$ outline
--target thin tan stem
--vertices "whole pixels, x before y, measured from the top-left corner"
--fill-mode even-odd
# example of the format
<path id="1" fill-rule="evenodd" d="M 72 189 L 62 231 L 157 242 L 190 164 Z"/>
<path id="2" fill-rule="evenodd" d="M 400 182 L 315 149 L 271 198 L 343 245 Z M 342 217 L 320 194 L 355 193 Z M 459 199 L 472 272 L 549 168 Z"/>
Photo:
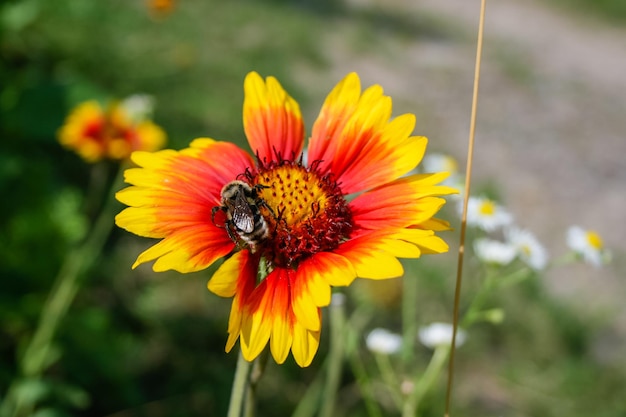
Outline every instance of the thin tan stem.
<path id="1" fill-rule="evenodd" d="M 474 82 L 469 135 L 464 199 L 463 210 L 461 220 L 460 240 L 459 245 L 453 316 L 453 333 L 451 345 L 453 348 L 456 344 L 457 329 L 459 318 L 459 310 L 465 242 L 467 211 L 470 190 L 474 144 L 479 84 L 480 78 L 480 68 L 482 52 L 486 0 L 481 0 L 477 45 Z M 451 348 L 448 370 L 448 379 L 446 392 L 445 409 L 445 417 L 449 417 L 450 413 L 451 395 L 453 383 L 455 349 Z"/>

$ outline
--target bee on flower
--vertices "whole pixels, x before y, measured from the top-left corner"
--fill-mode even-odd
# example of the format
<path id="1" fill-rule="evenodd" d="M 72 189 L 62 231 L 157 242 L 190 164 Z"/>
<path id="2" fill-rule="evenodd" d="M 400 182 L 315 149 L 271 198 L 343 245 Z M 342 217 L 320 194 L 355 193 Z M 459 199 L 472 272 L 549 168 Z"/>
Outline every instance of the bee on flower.
<path id="1" fill-rule="evenodd" d="M 75 107 L 67 117 L 64 124 L 58 131 L 59 142 L 65 147 L 73 150 L 87 162 L 94 163 L 104 159 L 121 160 L 128 159 L 133 151 L 141 150 L 148 151 L 154 151 L 162 148 L 166 141 L 166 136 L 163 130 L 150 120 L 154 100 L 144 95 L 136 95 L 119 102 L 114 102 L 105 107 L 95 100 L 86 101 Z"/>
<path id="2" fill-rule="evenodd" d="M 434 232 L 448 229 L 448 223 L 433 217 L 446 201 L 441 196 L 457 192 L 453 188 L 440 185 L 447 173 L 405 175 L 417 166 L 426 150 L 427 138 L 412 135 L 416 119 L 410 113 L 391 119 L 392 101 L 377 84 L 362 91 L 358 75 L 351 72 L 327 96 L 308 141 L 307 162 L 303 161 L 305 132 L 299 106 L 274 77 L 263 78 L 254 71 L 245 77 L 243 113 L 244 130 L 254 157 L 234 144 L 207 138 L 197 139 L 182 151 L 134 152 L 131 158 L 139 167 L 126 170 L 125 181 L 132 185 L 116 194 L 119 201 L 129 206 L 116 217 L 117 225 L 135 234 L 161 240 L 139 255 L 133 266 L 152 261 L 154 271 L 176 270 L 184 273 L 203 270 L 221 258 L 225 259 L 208 283 L 208 289 L 220 296 L 233 298 L 225 351 L 230 351 L 238 339 L 243 357 L 251 361 L 268 345 L 276 363 L 284 363 L 290 351 L 298 365 L 308 367 L 318 349 L 322 322 L 320 310 L 331 302 L 331 286 L 349 286 L 355 278 L 384 279 L 401 276 L 404 272 L 398 258 L 416 258 L 423 254 L 445 253 L 449 246 Z"/>
<path id="3" fill-rule="evenodd" d="M 611 256 L 610 252 L 605 247 L 602 239 L 598 233 L 592 230 L 586 230 L 578 226 L 571 226 L 567 232 L 567 245 L 579 256 L 586 262 L 595 267 L 599 267 L 610 262 Z"/>

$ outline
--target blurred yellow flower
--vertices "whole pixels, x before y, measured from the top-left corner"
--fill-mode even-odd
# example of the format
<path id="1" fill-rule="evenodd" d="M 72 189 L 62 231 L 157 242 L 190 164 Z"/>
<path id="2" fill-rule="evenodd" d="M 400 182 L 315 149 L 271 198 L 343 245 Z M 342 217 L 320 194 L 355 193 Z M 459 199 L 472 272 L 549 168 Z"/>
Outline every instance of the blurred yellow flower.
<path id="1" fill-rule="evenodd" d="M 174 8 L 175 4 L 175 0 L 147 0 L 147 6 L 150 12 L 154 15 L 163 16 L 168 14 L 172 12 Z"/>
<path id="2" fill-rule="evenodd" d="M 67 117 L 64 124 L 58 131 L 58 138 L 61 144 L 67 148 L 73 150 L 88 162 L 93 163 L 103 159 L 123 160 L 129 158 L 131 153 L 136 150 L 155 151 L 163 147 L 166 141 L 166 135 L 164 131 L 146 117 L 150 110 L 151 102 L 140 98 L 145 96 L 131 96 L 125 101 L 112 103 L 105 109 L 95 100 L 86 101 L 75 107 Z M 137 102 L 142 102 L 146 103 L 142 109 L 137 109 Z"/>

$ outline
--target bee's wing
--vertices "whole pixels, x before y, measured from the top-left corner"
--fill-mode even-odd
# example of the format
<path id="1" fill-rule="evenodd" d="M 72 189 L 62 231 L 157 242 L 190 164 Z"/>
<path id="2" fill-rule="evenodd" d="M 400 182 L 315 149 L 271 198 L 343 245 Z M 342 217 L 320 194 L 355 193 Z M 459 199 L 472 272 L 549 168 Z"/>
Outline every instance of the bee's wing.
<path id="1" fill-rule="evenodd" d="M 240 230 L 245 233 L 249 233 L 253 232 L 254 228 L 254 214 L 243 192 L 239 192 L 236 197 L 234 207 L 232 214 L 232 220 L 236 228 Z"/>

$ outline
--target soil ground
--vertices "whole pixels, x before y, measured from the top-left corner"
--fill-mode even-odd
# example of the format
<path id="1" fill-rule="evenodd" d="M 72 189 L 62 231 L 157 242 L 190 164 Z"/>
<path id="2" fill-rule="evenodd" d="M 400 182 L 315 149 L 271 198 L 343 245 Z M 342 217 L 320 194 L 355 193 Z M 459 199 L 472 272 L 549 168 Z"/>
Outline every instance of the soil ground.
<path id="1" fill-rule="evenodd" d="M 535 233 L 554 258 L 566 253 L 565 234 L 568 227 L 575 224 L 598 231 L 614 254 L 613 264 L 603 270 L 579 264 L 552 269 L 546 276 L 546 286 L 557 296 L 592 314 L 611 317 L 611 343 L 599 343 L 600 354 L 620 355 L 626 342 L 626 308 L 623 301 L 626 290 L 624 277 L 626 182 L 626 29 L 610 26 L 602 20 L 566 13 L 537 1 L 521 0 L 488 1 L 487 8 L 474 162 L 474 184 L 493 183 L 501 193 L 504 204 L 514 213 L 517 223 Z M 313 85 L 330 85 L 349 71 L 358 71 L 365 85 L 380 83 L 394 100 L 394 114 L 412 112 L 418 115 L 417 133 L 430 137 L 429 151 L 445 152 L 457 157 L 463 167 L 466 153 L 480 0 L 422 0 L 418 2 L 395 0 L 384 3 L 385 9 L 393 8 L 397 14 L 414 20 L 420 35 L 398 39 L 397 35 L 376 33 L 375 40 L 362 40 L 362 34 L 338 22 L 337 29 L 326 36 L 333 71 L 325 74 L 304 74 L 320 80 Z M 354 0 L 350 6 L 356 9 L 377 6 L 372 3 Z M 430 31 L 429 26 L 447 28 L 442 32 Z M 371 42 L 375 45 L 359 48 L 358 42 Z"/>

